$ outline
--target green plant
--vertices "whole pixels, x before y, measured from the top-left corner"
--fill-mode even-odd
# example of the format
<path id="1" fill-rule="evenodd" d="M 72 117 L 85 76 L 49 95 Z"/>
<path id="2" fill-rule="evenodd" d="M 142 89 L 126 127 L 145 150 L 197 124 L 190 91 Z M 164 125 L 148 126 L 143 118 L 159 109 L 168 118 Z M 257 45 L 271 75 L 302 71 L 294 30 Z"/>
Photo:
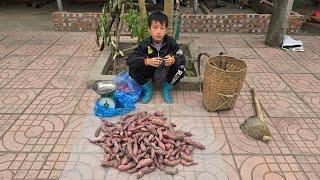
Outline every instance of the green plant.
<path id="1" fill-rule="evenodd" d="M 143 19 L 140 15 L 137 9 L 129 9 L 124 16 L 124 19 L 127 24 L 132 37 L 136 37 L 138 38 L 138 42 L 145 38 L 149 36 L 148 28 L 147 19 Z"/>
<path id="2" fill-rule="evenodd" d="M 133 7 L 133 3 L 129 0 L 130 1 L 120 0 L 111 0 L 102 7 L 102 12 L 98 26 L 96 30 L 96 37 L 97 35 L 96 41 L 98 46 L 100 46 L 100 51 L 102 51 L 105 46 L 109 46 L 111 43 L 111 52 L 114 60 L 118 55 L 124 56 L 128 52 L 136 47 L 136 45 L 127 49 L 122 50 L 119 48 L 120 34 L 122 27 L 124 22 L 126 22 L 132 37 L 138 37 L 138 41 L 142 40 L 149 35 L 147 28 L 147 20 L 141 17 L 138 10 Z M 125 8 L 129 10 L 125 14 L 124 12 Z"/>

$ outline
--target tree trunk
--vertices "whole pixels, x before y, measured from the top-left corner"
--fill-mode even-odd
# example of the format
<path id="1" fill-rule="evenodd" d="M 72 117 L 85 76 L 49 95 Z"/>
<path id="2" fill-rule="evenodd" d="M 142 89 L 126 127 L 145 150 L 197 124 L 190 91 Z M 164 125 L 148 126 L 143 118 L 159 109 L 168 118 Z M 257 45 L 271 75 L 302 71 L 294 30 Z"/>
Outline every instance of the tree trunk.
<path id="1" fill-rule="evenodd" d="M 139 0 L 138 3 L 139 1 L 139 6 L 140 14 L 143 19 L 147 19 L 147 14 L 146 9 L 145 0 Z"/>
<path id="2" fill-rule="evenodd" d="M 164 0 L 164 12 L 168 17 L 168 28 L 167 33 L 169 36 L 173 36 L 173 23 L 174 7 L 174 0 Z"/>
<path id="3" fill-rule="evenodd" d="M 286 28 L 288 27 L 288 18 L 291 12 L 294 0 L 275 0 L 274 3 L 273 13 L 272 13 L 266 36 L 265 43 L 270 46 L 277 47 L 281 46 L 283 39 L 284 36 L 286 32 Z"/>

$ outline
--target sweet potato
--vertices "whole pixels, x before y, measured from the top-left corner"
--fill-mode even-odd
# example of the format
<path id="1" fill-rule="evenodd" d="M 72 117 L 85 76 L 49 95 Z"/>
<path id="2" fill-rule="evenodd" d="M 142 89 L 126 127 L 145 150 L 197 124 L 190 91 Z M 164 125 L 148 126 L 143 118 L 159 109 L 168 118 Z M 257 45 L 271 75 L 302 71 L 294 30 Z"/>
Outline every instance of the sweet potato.
<path id="1" fill-rule="evenodd" d="M 134 156 L 131 142 L 128 142 L 126 146 L 127 146 L 127 150 L 128 154 L 130 157 L 131 158 L 137 163 L 138 163 L 138 161 L 136 157 L 137 156 Z"/>
<path id="2" fill-rule="evenodd" d="M 121 165 L 125 165 L 129 163 L 127 162 L 129 162 L 131 158 L 127 157 L 129 156 L 124 156 L 122 160 Z"/>
<path id="3" fill-rule="evenodd" d="M 199 163 L 196 163 L 192 161 L 187 161 L 183 159 L 181 159 L 180 163 L 185 166 L 197 165 Z"/>
<path id="4" fill-rule="evenodd" d="M 173 145 L 175 145 L 175 141 L 171 139 L 162 139 L 162 142 L 165 143 L 169 143 Z"/>
<path id="5" fill-rule="evenodd" d="M 155 117 L 151 119 L 152 124 L 159 126 L 165 127 L 169 127 L 170 126 L 170 122 L 165 120 L 163 120 L 157 117 Z"/>
<path id="6" fill-rule="evenodd" d="M 104 149 L 104 158 L 101 162 L 102 166 L 118 168 L 121 171 L 125 171 L 130 173 L 139 171 L 137 177 L 141 177 L 146 173 L 153 171 L 156 167 L 162 170 L 168 174 L 174 175 L 178 172 L 176 169 L 165 167 L 166 166 L 172 167 L 180 163 L 187 166 L 197 164 L 193 162 L 191 155 L 193 148 L 205 149 L 205 148 L 201 143 L 191 140 L 192 133 L 180 130 L 174 130 L 175 124 L 168 121 L 162 112 L 157 112 L 150 114 L 145 111 L 123 116 L 119 122 L 113 123 L 106 119 L 101 122 L 101 127 L 96 130 L 95 135 L 102 135 L 102 137 L 90 138 L 89 141 L 100 146 Z"/>
<path id="7" fill-rule="evenodd" d="M 90 137 L 92 138 L 87 138 L 89 142 L 94 144 L 97 143 L 98 143 L 103 141 L 102 137 Z"/>
<path id="8" fill-rule="evenodd" d="M 161 128 L 158 128 L 157 131 L 158 136 L 161 141 L 163 138 L 162 132 Z"/>
<path id="9" fill-rule="evenodd" d="M 133 155 L 136 156 L 137 156 L 138 152 L 138 146 L 137 142 L 134 142 L 133 147 Z"/>
<path id="10" fill-rule="evenodd" d="M 137 165 L 133 162 L 129 162 L 128 164 L 124 165 L 119 165 L 118 168 L 120 171 L 128 171 L 128 170 L 133 168 Z"/>
<path id="11" fill-rule="evenodd" d="M 190 145 L 192 145 L 192 146 L 197 148 L 201 150 L 204 150 L 205 148 L 206 147 L 202 144 L 198 142 L 194 141 L 190 139 L 186 139 L 185 142 Z"/>
<path id="12" fill-rule="evenodd" d="M 153 160 L 150 158 L 146 159 L 144 159 L 140 160 L 135 168 L 139 169 L 145 167 L 146 167 L 152 164 Z"/>
<path id="13" fill-rule="evenodd" d="M 173 151 L 173 149 L 169 149 L 171 150 L 167 151 L 167 155 L 166 153 L 165 157 L 167 160 L 171 155 L 171 154 Z"/>
<path id="14" fill-rule="evenodd" d="M 171 161 L 167 159 L 164 159 L 164 164 L 168 166 L 172 166 L 171 167 L 175 166 L 180 163 L 180 160 L 178 160 L 180 159 Z"/>
<path id="15" fill-rule="evenodd" d="M 122 121 L 126 121 L 127 120 L 135 114 L 127 114 L 123 116 L 122 116 L 120 120 Z"/>
<path id="16" fill-rule="evenodd" d="M 95 137 L 98 137 L 101 131 L 101 127 L 98 127 L 95 132 Z"/>
<path id="17" fill-rule="evenodd" d="M 159 149 L 160 150 L 155 150 L 155 152 L 156 154 L 165 155 L 167 154 L 167 152 L 163 150 Z"/>
<path id="18" fill-rule="evenodd" d="M 180 154 L 183 160 L 184 159 L 186 161 L 192 161 L 192 160 L 191 156 L 190 156 L 183 152 L 180 152 Z"/>
<path id="19" fill-rule="evenodd" d="M 162 116 L 164 116 L 164 112 L 162 111 L 157 111 L 152 114 L 157 117 Z"/>
<path id="20" fill-rule="evenodd" d="M 142 153 L 137 155 L 137 157 L 138 161 L 143 158 L 144 158 L 147 153 L 147 151 L 143 152 Z"/>
<path id="21" fill-rule="evenodd" d="M 137 179 L 141 178 L 142 177 L 146 174 L 147 174 L 155 170 L 155 167 L 145 167 L 141 169 L 140 169 L 136 177 L 137 177 Z"/>
<path id="22" fill-rule="evenodd" d="M 157 130 L 153 127 L 150 125 L 146 125 L 145 127 L 154 135 L 156 136 L 157 134 Z"/>
<path id="23" fill-rule="evenodd" d="M 144 152 L 148 150 L 147 149 L 145 145 L 143 144 L 145 143 L 141 143 L 140 145 L 140 149 Z"/>
<path id="24" fill-rule="evenodd" d="M 166 147 L 165 146 L 158 137 L 155 137 L 155 139 L 157 142 L 159 146 L 160 147 L 164 150 L 166 150 Z"/>
<path id="25" fill-rule="evenodd" d="M 107 120 L 103 120 L 104 124 L 108 127 L 114 127 L 114 123 L 110 122 Z"/>

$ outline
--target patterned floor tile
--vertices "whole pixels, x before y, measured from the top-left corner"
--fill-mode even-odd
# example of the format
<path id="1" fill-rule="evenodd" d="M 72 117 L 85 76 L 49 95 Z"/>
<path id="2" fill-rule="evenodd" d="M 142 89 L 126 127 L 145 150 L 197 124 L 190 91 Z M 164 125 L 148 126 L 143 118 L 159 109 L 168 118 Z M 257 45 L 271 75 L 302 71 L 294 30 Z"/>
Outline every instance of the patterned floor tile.
<path id="1" fill-rule="evenodd" d="M 92 67 L 96 61 L 97 58 L 95 57 L 77 57 L 73 56 L 64 66 L 62 69 L 63 70 L 70 70 L 76 71 L 74 70 L 81 71 L 89 71 L 93 68 Z"/>
<path id="2" fill-rule="evenodd" d="M 236 58 L 243 59 L 256 59 L 261 57 L 253 50 L 255 49 L 249 48 L 226 48 L 227 54 Z"/>
<path id="3" fill-rule="evenodd" d="M 220 111 L 218 112 L 219 116 L 224 117 L 222 116 L 235 117 L 233 116 L 241 117 L 245 117 L 253 115 L 255 112 L 253 108 L 253 102 L 252 95 L 250 91 L 241 91 L 236 101 L 235 105 L 232 110 Z"/>
<path id="4" fill-rule="evenodd" d="M 259 179 L 263 180 L 276 179 L 281 179 L 286 180 L 284 179 L 297 180 L 306 180 L 308 179 L 301 168 L 300 169 L 299 162 L 292 156 L 258 156 L 252 155 L 254 156 L 248 156 L 236 155 L 235 158 L 237 165 L 240 169 L 240 174 L 242 179 L 251 180 Z"/>
<path id="5" fill-rule="evenodd" d="M 214 57 L 219 55 L 221 52 L 226 53 L 226 50 L 222 47 L 213 47 L 215 48 L 209 47 L 200 47 L 196 50 L 198 51 L 197 54 L 198 55 L 200 53 L 208 53 L 209 55 Z M 202 56 L 200 60 L 201 64 L 204 65 L 205 65 L 206 62 L 208 58 L 206 56 Z"/>
<path id="6" fill-rule="evenodd" d="M 171 116 L 171 121 L 177 124 L 177 129 L 180 129 L 184 131 L 188 131 L 192 133 L 193 135 L 192 137 L 206 146 L 206 150 L 200 153 L 205 154 L 230 154 L 231 152 L 227 142 L 226 136 L 225 136 L 220 119 L 217 117 L 187 117 L 175 116 Z"/>
<path id="7" fill-rule="evenodd" d="M 32 44 L 28 44 L 28 43 L 18 48 L 14 51 L 11 53 L 14 55 L 30 55 L 37 56 L 39 55 L 47 49 L 48 49 L 50 45 L 34 44 L 36 45 Z"/>
<path id="8" fill-rule="evenodd" d="M 57 179 L 60 175 L 63 168 L 68 157 L 68 154 L 60 153 L 62 154 L 54 153 L 42 153 L 30 152 L 32 153 L 24 152 L 14 153 L 2 154 L 0 155 L 1 159 L 0 164 L 1 164 L 0 175 L 0 179 Z M 13 162 L 8 164 L 8 160 Z"/>
<path id="9" fill-rule="evenodd" d="M 40 89 L 0 89 L 0 95 L 1 93 L 0 100 L 0 113 L 22 113 L 28 106 L 37 96 L 40 91 Z"/>
<path id="10" fill-rule="evenodd" d="M 7 83 L 14 79 L 20 72 L 22 70 L 18 70 L 4 69 L 0 69 L 0 88 L 4 87 Z"/>
<path id="11" fill-rule="evenodd" d="M 75 52 L 74 56 L 77 57 L 81 56 L 86 57 L 97 57 L 101 54 L 101 50 L 100 52 L 99 48 L 96 44 L 92 45 L 84 44 Z"/>
<path id="12" fill-rule="evenodd" d="M 14 89 L 18 88 L 38 88 L 36 89 L 44 88 L 48 83 L 56 74 L 59 71 L 57 70 L 23 70 L 20 74 L 9 82 L 4 88 L 10 88 Z"/>
<path id="13" fill-rule="evenodd" d="M 68 120 L 71 115 L 28 115 L 26 114 L 19 117 L 18 119 L 3 137 L 0 141 L 1 142 L 0 147 L 1 151 L 9 151 L 32 152 L 51 152 L 54 146 L 58 140 L 63 131 Z"/>
<path id="14" fill-rule="evenodd" d="M 230 47 L 237 48 L 248 48 L 250 47 L 248 43 L 243 39 L 239 36 L 235 37 L 229 37 L 221 36 L 223 37 L 218 37 L 219 42 L 221 43 L 223 47 L 228 48 L 232 48 Z"/>
<path id="15" fill-rule="evenodd" d="M 265 43 L 265 35 L 248 34 L 241 34 L 241 37 L 248 43 L 250 47 L 255 48 L 268 47 Z"/>
<path id="16" fill-rule="evenodd" d="M 262 106 L 271 118 L 272 117 L 314 117 L 315 115 L 310 108 L 293 93 L 268 92 L 259 92 L 258 95 Z"/>
<path id="17" fill-rule="evenodd" d="M 286 53 L 286 52 L 279 48 L 254 48 L 255 50 L 263 59 L 268 60 L 278 60 L 276 61 L 285 60 L 292 60 L 293 58 Z"/>
<path id="18" fill-rule="evenodd" d="M 227 141 L 231 148 L 232 154 L 291 154 L 288 147 L 283 140 L 275 127 L 272 123 L 269 118 L 264 118 L 265 121 L 270 130 L 271 134 L 271 141 L 267 144 L 263 142 L 254 139 L 246 135 L 242 132 L 240 128 L 240 124 L 250 117 L 220 117 L 221 121 L 227 137 Z"/>
<path id="19" fill-rule="evenodd" d="M 13 179 L 14 175 L 14 172 L 8 169 L 9 168 L 11 163 L 15 160 L 16 155 L 13 153 L 0 153 L 0 179 Z"/>
<path id="20" fill-rule="evenodd" d="M 28 43 L 31 44 L 51 44 L 49 45 L 53 44 L 60 39 L 63 34 L 63 33 L 54 34 L 50 32 L 47 33 L 49 34 L 38 35 L 32 38 Z"/>
<path id="21" fill-rule="evenodd" d="M 26 113 L 43 114 L 72 114 L 84 91 L 85 90 L 79 89 L 44 89 L 37 97 L 28 108 L 25 112 Z"/>
<path id="22" fill-rule="evenodd" d="M 318 117 L 320 117 L 320 93 L 298 93 L 298 96 L 302 98 L 300 99 L 304 99 L 303 100 L 310 108 L 315 114 L 317 114 Z"/>
<path id="23" fill-rule="evenodd" d="M 318 60 L 299 60 L 299 63 L 307 69 L 312 73 L 320 73 L 320 61 Z"/>
<path id="24" fill-rule="evenodd" d="M 222 47 L 221 43 L 220 42 L 216 36 L 212 34 L 199 34 L 197 38 L 193 38 L 197 46 L 204 47 L 213 48 L 217 48 Z M 206 39 L 209 41 L 202 41 L 202 39 Z"/>
<path id="25" fill-rule="evenodd" d="M 88 74 L 88 72 L 86 71 L 76 71 L 64 70 L 60 70 L 52 79 L 46 87 L 47 88 L 65 88 L 69 89 L 78 88 L 85 89 L 86 87 L 86 81 Z"/>
<path id="26" fill-rule="evenodd" d="M 4 39 L 10 35 L 10 33 L 8 32 L 0 32 L 0 41 Z"/>
<path id="27" fill-rule="evenodd" d="M 100 96 L 93 91 L 94 90 L 86 90 L 80 100 L 74 112 L 76 114 L 85 114 L 87 115 L 94 114 L 94 106 L 96 101 Z"/>
<path id="28" fill-rule="evenodd" d="M 320 92 L 320 80 L 311 74 L 283 74 L 281 75 L 280 75 L 292 89 L 296 92 Z"/>
<path id="29" fill-rule="evenodd" d="M 318 118 L 274 118 L 272 120 L 278 130 L 293 154 L 297 154 L 314 155 L 320 154 L 320 134 L 319 130 L 320 126 L 320 119 Z"/>
<path id="30" fill-rule="evenodd" d="M 64 34 L 55 44 L 64 45 L 80 45 L 84 43 L 88 38 L 91 33 L 89 32 L 68 32 Z"/>
<path id="31" fill-rule="evenodd" d="M 0 114 L 0 137 L 2 137 L 11 126 L 16 120 L 20 115 L 18 114 Z"/>
<path id="32" fill-rule="evenodd" d="M 35 36 L 37 35 L 37 32 L 27 31 L 17 31 L 13 33 L 3 41 L 25 41 L 25 42 L 30 40 Z"/>
<path id="33" fill-rule="evenodd" d="M 272 73 L 273 71 L 268 64 L 267 64 L 261 59 L 245 59 L 245 60 L 247 67 L 247 72 L 249 73 L 253 72 L 266 73 Z"/>
<path id="34" fill-rule="evenodd" d="M 176 168 L 180 171 L 175 176 L 167 175 L 163 172 L 157 169 L 157 170 L 149 174 L 145 175 L 144 179 L 153 180 L 168 179 L 172 180 L 185 179 L 195 180 L 196 179 L 236 179 L 234 180 L 240 179 L 232 158 L 231 156 L 204 155 L 194 155 L 194 160 L 198 162 L 199 164 L 195 166 L 185 167 L 178 165 Z M 127 173 L 118 171 L 118 170 L 111 168 L 104 168 L 100 166 L 101 154 L 97 153 L 92 153 L 88 154 L 74 154 L 70 155 L 70 159 L 67 163 L 59 179 L 95 179 L 100 180 L 108 178 L 109 180 L 124 179 L 133 180 L 137 178 L 135 174 L 131 175 Z"/>
<path id="35" fill-rule="evenodd" d="M 174 104 L 169 106 L 170 112 L 171 115 L 174 116 L 200 116 L 198 117 L 205 116 L 218 116 L 218 113 L 216 112 L 210 112 L 206 111 L 204 107 L 202 106 L 192 106 L 192 104 L 189 105 L 185 104 Z"/>
<path id="36" fill-rule="evenodd" d="M 246 81 L 251 88 L 255 88 L 256 91 L 265 91 L 284 92 L 290 92 L 291 90 L 281 78 L 275 73 L 248 73 L 246 77 Z"/>
<path id="37" fill-rule="evenodd" d="M 297 61 L 293 60 L 286 60 L 272 59 L 268 59 L 264 61 L 277 73 L 309 73 L 309 71 L 302 66 Z"/>
<path id="38" fill-rule="evenodd" d="M 68 56 L 72 56 L 77 50 L 80 46 L 81 45 L 67 45 L 69 46 L 63 45 L 53 45 L 45 51 L 42 55 L 55 55 Z"/>
<path id="39" fill-rule="evenodd" d="M 296 159 L 299 163 L 301 167 L 304 171 L 307 176 L 310 180 L 316 180 L 320 179 L 320 167 L 319 169 L 320 161 L 320 156 L 296 156 Z"/>
<path id="40" fill-rule="evenodd" d="M 295 52 L 287 51 L 288 54 L 296 60 L 318 60 L 319 62 L 320 58 L 320 55 L 317 54 L 307 48 L 303 49 L 306 51 L 302 52 Z"/>
<path id="41" fill-rule="evenodd" d="M 89 122 L 94 121 L 98 122 L 101 121 L 97 117 L 90 115 L 72 115 L 66 124 L 64 129 L 56 143 L 53 148 L 52 151 L 58 153 L 63 152 L 67 153 L 72 152 L 96 152 L 97 148 L 99 153 L 102 150 L 98 148 L 100 147 L 95 146 L 91 146 L 90 142 L 88 142 L 86 138 L 88 138 L 92 137 L 92 133 L 94 133 L 96 129 L 96 127 L 89 126 L 89 125 L 93 125 Z M 108 118 L 109 121 L 113 118 Z"/>
<path id="42" fill-rule="evenodd" d="M 14 55 L 10 55 L 5 57 L 0 61 L 0 69 L 24 69 L 29 64 L 33 62 L 36 57 L 37 56 L 26 56 Z"/>
<path id="43" fill-rule="evenodd" d="M 61 67 L 71 58 L 68 56 L 40 56 L 36 58 L 30 65 L 25 68 L 28 69 L 37 69 L 48 70 L 52 70 L 57 69 L 55 70 L 61 69 Z"/>

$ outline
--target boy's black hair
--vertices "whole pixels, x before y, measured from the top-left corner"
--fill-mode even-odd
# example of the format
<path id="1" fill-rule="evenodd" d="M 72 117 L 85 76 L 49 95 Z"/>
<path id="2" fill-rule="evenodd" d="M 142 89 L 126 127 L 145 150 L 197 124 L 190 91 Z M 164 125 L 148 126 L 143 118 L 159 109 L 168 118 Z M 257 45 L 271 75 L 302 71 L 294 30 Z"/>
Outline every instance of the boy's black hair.
<path id="1" fill-rule="evenodd" d="M 148 20 L 148 26 L 150 29 L 152 21 L 159 22 L 162 24 L 163 24 L 167 25 L 165 26 L 168 27 L 168 17 L 166 15 L 159 11 L 156 11 L 149 15 Z"/>

